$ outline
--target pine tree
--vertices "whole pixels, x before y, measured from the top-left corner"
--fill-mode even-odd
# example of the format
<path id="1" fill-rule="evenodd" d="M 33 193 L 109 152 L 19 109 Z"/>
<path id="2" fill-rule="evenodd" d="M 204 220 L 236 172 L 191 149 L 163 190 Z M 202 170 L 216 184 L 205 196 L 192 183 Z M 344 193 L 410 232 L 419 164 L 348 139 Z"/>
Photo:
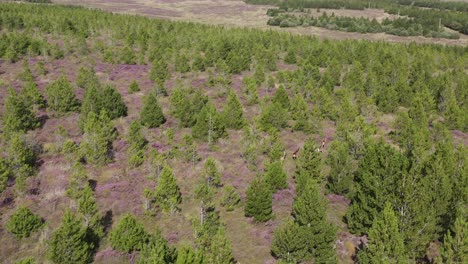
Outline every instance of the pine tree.
<path id="1" fill-rule="evenodd" d="M 287 175 L 283 168 L 283 164 L 279 161 L 275 161 L 271 163 L 266 165 L 265 180 L 270 186 L 273 193 L 277 190 L 284 189 L 288 187 L 287 179 Z"/>
<path id="2" fill-rule="evenodd" d="M 84 98 L 82 102 L 80 114 L 80 118 L 78 124 L 81 130 L 83 130 L 86 121 L 90 112 L 99 113 L 103 108 L 103 101 L 104 101 L 98 89 L 100 89 L 99 87 L 93 86 L 89 86 L 85 91 Z"/>
<path id="3" fill-rule="evenodd" d="M 76 80 L 76 85 L 80 88 L 82 88 L 86 90 L 91 87 L 100 88 L 100 83 L 98 78 L 93 68 L 91 67 L 80 67 Z"/>
<path id="4" fill-rule="evenodd" d="M 255 81 L 257 85 L 261 85 L 266 79 L 264 71 L 262 65 L 257 65 L 257 67 L 255 69 L 253 76 L 252 76 Z"/>
<path id="5" fill-rule="evenodd" d="M 273 103 L 264 107 L 260 116 L 259 121 L 259 128 L 264 131 L 267 131 L 273 128 L 273 129 L 277 129 L 279 130 L 285 127 L 286 127 L 287 123 L 288 115 L 287 111 L 278 103 Z"/>
<path id="6" fill-rule="evenodd" d="M 282 107 L 287 110 L 290 106 L 290 102 L 288 96 L 288 95 L 283 85 L 280 85 L 278 89 L 276 91 L 272 99 L 272 103 L 277 103 Z"/>
<path id="7" fill-rule="evenodd" d="M 156 201 L 160 205 L 163 210 L 172 212 L 176 210 L 181 201 L 181 197 L 180 190 L 177 184 L 177 181 L 173 174 L 172 169 L 167 166 L 166 165 L 161 173 L 156 189 L 154 193 Z"/>
<path id="8" fill-rule="evenodd" d="M 85 167 L 84 166 L 81 162 L 77 161 L 75 161 L 73 165 L 72 165 L 70 178 L 69 183 L 66 190 L 66 195 L 73 199 L 79 199 L 79 198 L 82 194 L 82 190 L 85 188 L 88 183 L 88 178 Z"/>
<path id="9" fill-rule="evenodd" d="M 165 81 L 170 78 L 170 74 L 169 72 L 167 63 L 162 59 L 158 59 L 153 62 L 150 74 L 150 79 L 154 81 L 160 86 L 164 86 Z"/>
<path id="10" fill-rule="evenodd" d="M 37 128 L 40 124 L 38 120 L 32 111 L 32 107 L 27 99 L 23 97 L 19 96 L 13 88 L 8 88 L 8 95 L 5 100 L 5 110 L 3 114 L 3 130 L 6 135 L 16 132 L 24 132 L 28 130 Z"/>
<path id="11" fill-rule="evenodd" d="M 11 136 L 10 142 L 9 140 L 8 145 L 7 151 L 8 155 L 8 163 L 12 173 L 16 178 L 21 177 L 25 177 L 33 175 L 35 171 L 36 167 L 37 154 L 33 147 L 31 143 L 26 140 L 25 136 L 21 134 L 16 133 Z"/>
<path id="12" fill-rule="evenodd" d="M 121 117 L 127 116 L 128 109 L 123 100 L 122 96 L 113 85 L 107 85 L 102 89 L 101 96 L 102 100 L 101 101 L 102 109 L 106 110 L 111 120 Z"/>
<path id="13" fill-rule="evenodd" d="M 138 84 L 135 80 L 133 80 L 128 89 L 128 93 L 131 94 L 137 92 L 141 91 L 140 90 L 140 88 Z"/>
<path id="14" fill-rule="evenodd" d="M 43 220 L 38 216 L 31 212 L 29 208 L 21 206 L 12 214 L 6 223 L 5 228 L 11 233 L 18 239 L 29 237 L 31 234 L 39 229 L 43 226 Z"/>
<path id="15" fill-rule="evenodd" d="M 48 256 L 51 261 L 55 263 L 65 264 L 88 263 L 92 262 L 93 245 L 87 241 L 87 231 L 77 216 L 67 210 L 64 215 L 60 226 L 52 235 L 52 237 L 49 241 L 48 252 Z"/>
<path id="16" fill-rule="evenodd" d="M 179 247 L 177 257 L 175 264 L 201 264 L 205 263 L 203 253 L 199 250 L 195 250 L 190 246 L 181 246 L 183 247 Z"/>
<path id="17" fill-rule="evenodd" d="M 334 140 L 330 145 L 328 155 L 326 159 L 326 163 L 330 166 L 329 176 L 327 179 L 327 189 L 331 192 L 337 194 L 343 195 L 347 195 L 352 189 L 353 179 L 355 168 L 354 162 L 352 158 L 349 154 L 349 148 L 348 144 L 343 142 L 339 140 Z"/>
<path id="18" fill-rule="evenodd" d="M 220 114 L 217 111 L 214 105 L 209 103 L 203 107 L 198 115 L 196 123 L 192 129 L 192 134 L 195 139 L 199 139 L 207 142 L 210 144 L 217 142 L 217 140 L 226 136 L 225 125 Z"/>
<path id="19" fill-rule="evenodd" d="M 45 100 L 43 96 L 39 91 L 37 85 L 32 81 L 30 81 L 26 83 L 26 85 L 21 89 L 20 93 L 20 97 L 22 97 L 26 105 L 37 108 L 44 108 L 45 106 Z"/>
<path id="20" fill-rule="evenodd" d="M 314 257 L 316 263 L 337 263 L 336 254 L 333 245 L 336 237 L 335 228 L 328 223 L 326 213 L 327 201 L 321 196 L 317 185 L 314 180 L 309 179 L 306 184 L 304 189 L 301 193 L 297 195 L 294 201 L 292 214 L 294 217 L 296 225 L 297 224 L 304 229 L 305 238 L 308 242 L 308 250 Z"/>
<path id="21" fill-rule="evenodd" d="M 237 129 L 241 129 L 246 123 L 243 112 L 244 111 L 242 105 L 239 100 L 236 93 L 232 90 L 231 90 L 227 98 L 226 104 L 221 114 L 222 115 L 223 123 L 225 124 L 226 128 Z"/>
<path id="22" fill-rule="evenodd" d="M 221 180 L 221 175 L 218 170 L 217 167 L 216 162 L 213 157 L 208 157 L 205 162 L 204 167 L 204 176 L 207 182 L 211 185 L 217 187 L 222 185 Z"/>
<path id="23" fill-rule="evenodd" d="M 303 228 L 302 228 L 291 220 L 287 220 L 274 231 L 273 242 L 272 240 L 271 250 L 274 256 L 289 263 L 300 263 L 305 260 L 309 258 L 310 255 L 308 251 L 308 242 Z"/>
<path id="24" fill-rule="evenodd" d="M 307 139 L 298 156 L 296 163 L 296 170 L 295 174 L 296 182 L 296 195 L 300 195 L 305 186 L 305 183 L 310 179 L 314 180 L 318 182 L 321 178 L 321 154 L 317 151 L 317 147 L 314 139 L 312 138 Z"/>
<path id="25" fill-rule="evenodd" d="M 0 193 L 2 193 L 5 189 L 7 186 L 7 182 L 8 180 L 12 175 L 11 169 L 7 161 L 2 157 L 0 157 Z"/>
<path id="26" fill-rule="evenodd" d="M 366 233 L 371 226 L 374 218 L 382 211 L 385 201 L 392 200 L 396 192 L 396 188 L 399 184 L 406 172 L 408 167 L 408 162 L 406 157 L 390 146 L 380 140 L 378 143 L 371 142 L 366 148 L 365 154 L 360 163 L 355 176 L 355 188 L 351 199 L 353 201 L 349 209 L 346 217 L 350 230 L 356 233 Z"/>
<path id="27" fill-rule="evenodd" d="M 458 217 L 455 222 L 452 231 L 448 230 L 444 238 L 444 243 L 441 250 L 442 259 L 443 263 L 453 264 L 458 263 L 468 263 L 468 223 L 464 217 Z"/>
<path id="28" fill-rule="evenodd" d="M 144 156 L 147 142 L 143 135 L 141 131 L 141 125 L 139 121 L 133 121 L 130 126 L 130 129 L 128 137 L 128 141 L 130 144 L 129 148 L 127 149 L 128 161 L 131 166 L 136 167 L 141 165 L 144 161 Z"/>
<path id="29" fill-rule="evenodd" d="M 58 113 L 58 114 L 62 114 L 78 110 L 79 105 L 79 101 L 76 99 L 73 87 L 65 76 L 61 76 L 56 80 L 52 83 L 46 87 L 47 103 L 50 109 Z"/>
<path id="30" fill-rule="evenodd" d="M 241 201 L 241 198 L 233 186 L 229 185 L 224 187 L 224 194 L 221 201 L 221 205 L 226 208 L 227 211 L 232 211 L 238 206 Z"/>
<path id="31" fill-rule="evenodd" d="M 80 196 L 78 200 L 78 213 L 80 213 L 83 217 L 85 222 L 85 226 L 88 226 L 92 218 L 96 216 L 98 213 L 98 209 L 96 201 L 93 195 L 93 192 L 88 183 L 81 192 Z"/>
<path id="32" fill-rule="evenodd" d="M 158 127 L 166 121 L 165 117 L 164 117 L 162 109 L 159 104 L 156 97 L 153 93 L 150 93 L 145 99 L 143 108 L 140 113 L 141 123 L 145 126 L 149 128 L 154 128 Z"/>
<path id="33" fill-rule="evenodd" d="M 374 219 L 372 226 L 369 230 L 367 248 L 359 251 L 358 255 L 359 263 L 404 263 L 408 262 L 408 258 L 406 255 L 403 237 L 399 230 L 398 223 L 398 218 L 393 209 L 390 203 L 386 203 L 382 214 L 375 218 Z"/>
<path id="34" fill-rule="evenodd" d="M 262 179 L 257 178 L 253 180 L 246 192 L 246 201 L 244 211 L 245 217 L 253 217 L 255 221 L 260 222 L 265 222 L 271 219 L 273 214 L 272 209 L 272 194 L 270 189 L 270 185 Z"/>
<path id="35" fill-rule="evenodd" d="M 297 60 L 296 55 L 293 49 L 289 49 L 284 59 L 284 62 L 288 64 L 296 64 Z"/>
<path id="36" fill-rule="evenodd" d="M 96 165 L 102 165 L 108 163 L 112 158 L 111 152 L 112 150 L 112 141 L 116 138 L 116 133 L 115 129 L 112 124 L 105 111 L 102 111 L 99 116 L 92 112 L 89 113 L 84 126 L 84 131 L 83 140 L 80 145 L 81 152 L 85 158 L 86 162 Z"/>
<path id="37" fill-rule="evenodd" d="M 33 257 L 27 257 L 15 262 L 14 264 L 36 264 L 36 262 Z"/>
<path id="38" fill-rule="evenodd" d="M 137 264 L 158 263 L 156 264 L 174 263 L 173 260 L 172 251 L 169 247 L 167 240 L 163 237 L 161 233 L 158 228 L 155 235 L 150 236 L 149 243 L 145 244 L 142 249 L 139 256 Z"/>
<path id="39" fill-rule="evenodd" d="M 232 247 L 230 241 L 226 237 L 224 227 L 220 226 L 218 229 L 217 233 L 213 236 L 210 251 L 208 255 L 208 263 L 215 264 L 223 263 L 224 264 L 235 263 L 232 251 Z"/>
<path id="40" fill-rule="evenodd" d="M 138 222 L 133 216 L 129 214 L 125 214 L 123 217 L 112 230 L 109 238 L 112 248 L 121 252 L 125 252 L 129 253 L 136 250 L 136 251 L 144 249 L 145 244 L 147 244 L 150 238 L 149 234 L 145 230 L 142 224 Z"/>

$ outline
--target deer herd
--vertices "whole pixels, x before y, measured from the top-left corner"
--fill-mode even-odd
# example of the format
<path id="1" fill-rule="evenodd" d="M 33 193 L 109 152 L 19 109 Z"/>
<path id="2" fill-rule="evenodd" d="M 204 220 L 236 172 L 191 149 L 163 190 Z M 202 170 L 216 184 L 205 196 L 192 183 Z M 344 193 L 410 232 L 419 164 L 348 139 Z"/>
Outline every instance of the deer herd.
<path id="1" fill-rule="evenodd" d="M 315 150 L 317 152 L 323 152 L 326 142 L 326 138 L 322 138 L 324 139 L 322 141 L 320 147 Z M 300 147 L 292 153 L 292 157 L 294 160 L 297 159 L 299 151 L 300 151 Z M 286 151 L 284 151 L 282 158 L 281 156 L 281 161 L 285 161 L 284 160 L 286 156 Z"/>

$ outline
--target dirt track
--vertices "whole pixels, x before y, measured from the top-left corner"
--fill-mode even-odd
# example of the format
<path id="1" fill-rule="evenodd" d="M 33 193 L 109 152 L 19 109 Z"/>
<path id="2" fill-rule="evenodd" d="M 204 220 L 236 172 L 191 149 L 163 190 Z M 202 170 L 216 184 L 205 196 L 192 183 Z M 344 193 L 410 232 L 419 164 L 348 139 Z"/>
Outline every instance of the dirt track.
<path id="1" fill-rule="evenodd" d="M 361 39 L 375 41 L 383 40 L 393 42 L 404 42 L 431 43 L 468 46 L 468 36 L 464 35 L 458 40 L 426 38 L 424 37 L 404 37 L 389 35 L 381 33 L 375 34 L 365 34 L 350 32 L 344 32 L 315 27 L 280 28 L 276 27 L 269 27 L 265 24 L 268 19 L 265 11 L 272 6 L 247 5 L 243 1 L 237 0 L 129 0 L 121 1 L 113 0 L 56 0 L 55 3 L 60 3 L 74 5 L 79 5 L 96 8 L 118 13 L 140 14 L 145 16 L 162 18 L 166 19 L 198 22 L 208 24 L 223 25 L 229 27 L 251 27 L 265 29 L 272 29 L 306 35 L 314 35 L 321 38 L 334 39 Z M 355 12 L 363 12 L 362 17 L 374 17 L 384 12 L 379 10 L 372 9 L 363 11 L 355 11 L 349 16 L 360 16 Z M 329 10 L 331 14 L 334 10 Z"/>

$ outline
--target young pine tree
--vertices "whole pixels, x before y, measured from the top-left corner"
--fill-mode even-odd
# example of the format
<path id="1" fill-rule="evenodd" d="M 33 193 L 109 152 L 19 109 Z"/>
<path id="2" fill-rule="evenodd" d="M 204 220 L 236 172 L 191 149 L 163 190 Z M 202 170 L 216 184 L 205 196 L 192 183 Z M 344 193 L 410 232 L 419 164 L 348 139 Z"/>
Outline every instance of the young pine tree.
<path id="1" fill-rule="evenodd" d="M 281 104 L 277 103 L 273 103 L 264 107 L 260 116 L 259 121 L 259 128 L 264 131 L 267 131 L 271 129 L 277 129 L 279 130 L 287 126 L 288 115 L 287 110 L 283 108 Z"/>
<path id="2" fill-rule="evenodd" d="M 296 195 L 300 195 L 306 184 L 309 179 L 311 179 L 317 182 L 321 181 L 321 154 L 317 151 L 317 147 L 314 138 L 308 138 L 305 143 L 299 154 L 296 164 L 295 181 L 296 179 Z"/>
<path id="3" fill-rule="evenodd" d="M 257 178 L 253 180 L 246 192 L 246 201 L 244 211 L 245 217 L 253 217 L 255 221 L 260 222 L 265 222 L 271 219 L 273 215 L 272 208 L 272 195 L 271 191 L 270 186 L 265 180 Z"/>
<path id="4" fill-rule="evenodd" d="M 238 206 L 241 201 L 241 198 L 234 187 L 230 185 L 224 187 L 224 194 L 221 201 L 221 205 L 226 208 L 227 211 L 232 211 Z"/>
<path id="5" fill-rule="evenodd" d="M 153 93 L 151 93 L 145 98 L 144 103 L 144 105 L 140 113 L 141 123 L 144 126 L 150 128 L 154 128 L 158 127 L 166 121 L 165 117 L 164 117 L 162 109 L 159 104 L 156 97 Z"/>
<path id="6" fill-rule="evenodd" d="M 407 263 L 408 259 L 405 248 L 403 235 L 400 233 L 398 225 L 399 221 L 390 203 L 386 203 L 382 214 L 375 218 L 374 219 L 372 226 L 369 230 L 368 239 L 368 244 L 366 248 L 358 252 L 358 257 L 359 263 L 375 263 L 379 262 L 392 263 Z"/>
<path id="7" fill-rule="evenodd" d="M 134 79 L 130 85 L 128 89 L 128 93 L 131 94 L 136 93 L 134 92 L 139 92 L 140 90 L 140 88 L 137 82 Z"/>
<path id="8" fill-rule="evenodd" d="M 121 117 L 127 116 L 128 109 L 123 100 L 122 96 L 113 85 L 107 85 L 102 89 L 101 94 L 102 102 L 101 100 L 102 109 L 106 110 L 111 120 Z"/>
<path id="9" fill-rule="evenodd" d="M 204 256 L 203 252 L 200 250 L 196 250 L 194 249 L 190 246 L 183 246 L 178 248 L 177 253 L 177 258 L 175 264 L 201 264 L 205 263 Z"/>
<path id="10" fill-rule="evenodd" d="M 210 144 L 215 143 L 218 139 L 226 136 L 225 125 L 220 114 L 217 111 L 213 104 L 207 103 L 198 115 L 196 123 L 192 129 L 192 134 L 195 139 L 199 139 L 207 142 Z"/>
<path id="11" fill-rule="evenodd" d="M 290 106 L 290 103 L 288 95 L 283 85 L 280 85 L 278 89 L 276 91 L 272 99 L 272 103 L 277 103 L 283 108 L 287 110 Z"/>
<path id="12" fill-rule="evenodd" d="M 52 83 L 46 87 L 47 103 L 50 109 L 58 113 L 58 114 L 62 114 L 78 110 L 79 105 L 79 101 L 75 98 L 75 92 L 72 86 L 68 80 L 65 76 L 61 76 L 56 80 Z"/>
<path id="13" fill-rule="evenodd" d="M 327 157 L 326 162 L 330 167 L 329 175 L 327 179 L 327 189 L 331 192 L 337 194 L 343 195 L 347 195 L 352 189 L 353 179 L 355 168 L 354 162 L 349 152 L 349 148 L 348 144 L 339 140 L 334 140 L 330 145 L 329 152 Z"/>
<path id="14" fill-rule="evenodd" d="M 141 125 L 139 121 L 133 121 L 130 126 L 130 130 L 128 136 L 128 141 L 130 145 L 128 149 L 127 148 L 128 161 L 131 166 L 134 167 L 140 166 L 144 161 L 144 158 L 146 147 L 147 142 L 143 135 L 141 131 Z"/>
<path id="15" fill-rule="evenodd" d="M 25 84 L 20 92 L 20 96 L 22 97 L 25 102 L 25 104 L 30 106 L 34 108 L 44 108 L 45 106 L 45 100 L 43 96 L 39 91 L 37 85 L 32 81 L 30 81 Z"/>
<path id="16" fill-rule="evenodd" d="M 166 166 L 161 173 L 158 183 L 154 193 L 156 201 L 161 207 L 164 211 L 168 211 L 172 212 L 177 210 L 177 206 L 181 203 L 181 195 L 180 190 L 177 184 L 177 181 L 173 174 L 172 169 Z"/>
<path id="17" fill-rule="evenodd" d="M 455 222 L 453 226 L 452 230 L 448 230 L 444 238 L 444 243 L 441 249 L 442 263 L 467 263 L 468 259 L 468 223 L 464 217 L 458 217 Z"/>
<path id="18" fill-rule="evenodd" d="M 110 243 L 113 248 L 117 251 L 131 253 L 129 252 L 142 250 L 149 240 L 150 236 L 145 230 L 142 224 L 138 222 L 132 215 L 126 213 L 123 217 L 112 230 L 109 237 Z"/>
<path id="19" fill-rule="evenodd" d="M 292 221 L 287 219 L 282 225 L 275 230 L 271 247 L 272 254 L 277 258 L 281 259 L 287 263 L 300 263 L 308 259 L 310 255 L 309 250 L 307 238 L 305 234 L 304 229 Z"/>
<path id="20" fill-rule="evenodd" d="M 83 226 L 79 218 L 71 212 L 67 210 L 64 215 L 60 226 L 52 235 L 51 239 L 49 240 L 48 251 L 48 258 L 54 263 L 61 264 L 92 263 L 93 244 L 87 241 L 87 228 Z"/>
<path id="21" fill-rule="evenodd" d="M 143 264 L 152 263 L 165 264 L 174 263 L 173 257 L 173 250 L 169 246 L 167 240 L 164 238 L 159 230 L 157 230 L 155 235 L 151 235 L 148 243 L 144 245 L 141 251 L 138 259 L 137 264 Z"/>
<path id="22" fill-rule="evenodd" d="M 12 214 L 6 223 L 5 227 L 6 227 L 7 231 L 11 233 L 18 239 L 29 237 L 31 234 L 39 229 L 43 226 L 43 220 L 38 216 L 31 212 L 29 208 L 21 206 Z"/>
<path id="23" fill-rule="evenodd" d="M 8 88 L 8 95 L 5 100 L 5 110 L 2 117 L 3 121 L 3 130 L 6 135 L 16 132 L 24 132 L 28 130 L 37 128 L 40 124 L 39 121 L 34 114 L 32 110 L 32 107 L 27 99 L 27 98 L 19 96 L 13 88 Z"/>
<path id="24" fill-rule="evenodd" d="M 232 90 L 231 90 L 228 95 L 226 104 L 221 114 L 225 125 L 226 125 L 226 128 L 236 129 L 240 129 L 245 125 L 246 121 L 243 114 L 243 108 L 236 93 Z"/>
<path id="25" fill-rule="evenodd" d="M 112 159 L 111 150 L 112 152 L 112 142 L 116 136 L 116 132 L 109 117 L 105 111 L 101 111 L 99 116 L 92 112 L 89 113 L 84 126 L 84 131 L 83 140 L 80 145 L 80 149 L 87 163 L 95 165 L 104 165 Z"/>
<path id="26" fill-rule="evenodd" d="M 205 162 L 204 167 L 204 176 L 207 182 L 211 185 L 217 187 L 222 185 L 221 180 L 221 175 L 218 170 L 215 159 L 211 157 L 208 157 Z"/>
<path id="27" fill-rule="evenodd" d="M 223 263 L 224 264 L 235 263 L 234 257 L 232 251 L 232 246 L 230 241 L 226 237 L 224 227 L 220 226 L 218 229 L 217 233 L 213 236 L 211 245 L 210 252 L 207 257 L 208 263 L 213 264 Z"/>
<path id="28" fill-rule="evenodd" d="M 274 192 L 277 190 L 284 189 L 288 187 L 287 179 L 287 175 L 283 168 L 283 164 L 279 161 L 275 161 L 271 163 L 266 165 L 265 180 L 271 187 L 272 192 Z"/>

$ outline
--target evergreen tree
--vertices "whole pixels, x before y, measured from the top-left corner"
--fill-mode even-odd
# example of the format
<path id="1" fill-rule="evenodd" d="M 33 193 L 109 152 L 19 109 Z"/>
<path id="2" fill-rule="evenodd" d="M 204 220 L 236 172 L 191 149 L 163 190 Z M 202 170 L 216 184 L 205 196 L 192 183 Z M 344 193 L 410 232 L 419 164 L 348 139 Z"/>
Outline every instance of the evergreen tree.
<path id="1" fill-rule="evenodd" d="M 366 233 L 371 226 L 374 218 L 381 212 L 386 201 L 391 201 L 395 194 L 398 182 L 402 180 L 408 168 L 408 160 L 399 152 L 383 142 L 380 141 L 375 143 L 370 143 L 366 148 L 365 156 L 361 160 L 355 176 L 355 188 L 352 197 L 352 203 L 349 209 L 346 217 L 350 230 L 356 233 Z"/>
<path id="2" fill-rule="evenodd" d="M 321 154 L 317 151 L 317 147 L 314 139 L 311 137 L 307 139 L 298 156 L 296 163 L 296 170 L 295 174 L 296 182 L 296 195 L 300 195 L 306 184 L 309 179 L 319 182 L 321 178 Z"/>
<path id="3" fill-rule="evenodd" d="M 76 85 L 80 88 L 82 88 L 86 90 L 91 87 L 100 88 L 100 83 L 98 78 L 96 75 L 95 70 L 91 67 L 81 67 L 79 68 L 76 80 Z"/>
<path id="4" fill-rule="evenodd" d="M 352 189 L 353 179 L 355 168 L 354 162 L 352 158 L 349 154 L 349 148 L 348 144 L 343 142 L 339 140 L 334 140 L 330 145 L 329 152 L 327 157 L 326 162 L 330 167 L 329 176 L 327 179 L 327 188 L 330 192 L 342 195 L 347 195 Z"/>
<path id="5" fill-rule="evenodd" d="M 205 263 L 203 253 L 199 250 L 195 250 L 190 246 L 183 246 L 178 249 L 177 259 L 175 263 L 176 264 L 201 264 Z"/>
<path id="6" fill-rule="evenodd" d="M 223 227 L 219 227 L 217 233 L 213 236 L 210 250 L 210 254 L 208 254 L 208 263 L 215 264 L 222 263 L 224 264 L 235 263 L 232 251 L 232 247 L 230 241 L 226 238 L 225 231 Z"/>
<path id="7" fill-rule="evenodd" d="M 112 248 L 121 252 L 125 252 L 129 253 L 136 250 L 138 251 L 143 249 L 150 239 L 150 235 L 146 232 L 142 224 L 138 222 L 133 216 L 129 214 L 125 214 L 123 217 L 112 230 L 109 238 Z"/>
<path id="8" fill-rule="evenodd" d="M 287 179 L 287 175 L 283 168 L 283 164 L 279 161 L 275 161 L 268 164 L 266 165 L 265 180 L 271 187 L 271 189 L 274 193 L 277 190 L 284 189 L 288 187 Z"/>
<path id="9" fill-rule="evenodd" d="M 7 161 L 2 157 L 0 157 L 0 193 L 1 193 L 6 189 L 8 180 L 12 175 L 11 169 Z"/>
<path id="10" fill-rule="evenodd" d="M 27 141 L 24 135 L 16 133 L 17 134 L 13 134 L 8 144 L 7 152 L 8 154 L 8 164 L 12 174 L 17 178 L 30 176 L 34 174 L 36 167 L 37 154 L 32 145 L 32 144 Z"/>
<path id="11" fill-rule="evenodd" d="M 5 110 L 3 114 L 3 130 L 6 135 L 16 132 L 24 132 L 28 130 L 37 128 L 40 124 L 33 112 L 29 101 L 24 97 L 19 96 L 13 88 L 8 88 L 8 95 L 5 100 Z"/>
<path id="12" fill-rule="evenodd" d="M 195 139 L 199 139 L 205 141 L 206 141 L 210 144 L 216 142 L 220 138 L 226 137 L 225 125 L 220 114 L 217 111 L 214 105 L 209 103 L 203 107 L 198 115 L 196 123 L 192 129 L 192 134 Z"/>
<path id="13" fill-rule="evenodd" d="M 168 66 L 164 59 L 158 59 L 153 62 L 152 67 L 150 73 L 150 79 L 154 81 L 160 86 L 164 86 L 165 81 L 170 78 L 170 74 L 169 71 Z"/>
<path id="14" fill-rule="evenodd" d="M 207 182 L 211 185 L 216 187 L 222 185 L 221 180 L 221 175 L 218 170 L 216 165 L 216 161 L 212 157 L 208 157 L 205 162 L 204 167 L 204 176 Z"/>
<path id="15" fill-rule="evenodd" d="M 221 205 L 226 208 L 227 211 L 232 211 L 238 206 L 241 201 L 241 198 L 233 186 L 229 185 L 224 187 L 224 194 L 221 201 Z"/>
<path id="16" fill-rule="evenodd" d="M 79 198 L 82 194 L 82 190 L 85 188 L 88 183 L 88 178 L 85 167 L 84 166 L 81 162 L 77 161 L 75 161 L 72 166 L 71 169 L 71 173 L 69 183 L 66 190 L 66 195 L 73 199 L 79 199 Z"/>
<path id="17" fill-rule="evenodd" d="M 165 117 L 164 117 L 162 109 L 159 104 L 156 97 L 153 93 L 150 93 L 145 99 L 143 108 L 142 109 L 140 113 L 141 123 L 145 126 L 149 128 L 153 128 L 158 127 L 166 121 Z"/>
<path id="18" fill-rule="evenodd" d="M 223 123 L 225 124 L 226 128 L 236 129 L 240 129 L 245 125 L 246 121 L 244 117 L 242 104 L 241 104 L 237 95 L 233 90 L 231 90 L 227 98 L 226 105 L 225 105 L 221 114 L 222 115 Z"/>
<path id="19" fill-rule="evenodd" d="M 441 250 L 442 259 L 443 263 L 453 264 L 458 263 L 467 263 L 468 259 L 468 234 L 467 236 L 468 228 L 468 223 L 464 217 L 458 217 L 455 222 L 452 231 L 448 230 L 444 238 L 444 243 Z"/>
<path id="20" fill-rule="evenodd" d="M 99 116 L 92 112 L 89 113 L 84 126 L 84 131 L 83 140 L 80 145 L 81 152 L 88 163 L 96 165 L 104 165 L 112 159 L 111 150 L 112 152 L 112 142 L 116 136 L 116 132 L 106 112 L 102 110 Z"/>
<path id="21" fill-rule="evenodd" d="M 299 263 L 309 258 L 310 255 L 308 251 L 308 242 L 303 228 L 302 228 L 291 220 L 286 220 L 282 225 L 275 230 L 271 247 L 272 254 L 276 257 L 289 263 Z"/>
<path id="22" fill-rule="evenodd" d="M 156 201 L 160 205 L 163 210 L 172 212 L 176 210 L 181 201 L 181 196 L 179 188 L 176 179 L 173 174 L 172 170 L 166 165 L 161 173 L 156 189 L 154 193 Z"/>
<path id="23" fill-rule="evenodd" d="M 386 203 L 382 215 L 377 216 L 374 220 L 371 228 L 369 229 L 368 242 L 367 248 L 359 251 L 358 255 L 359 263 L 404 263 L 408 262 L 408 258 L 406 255 L 403 237 L 399 230 L 398 223 L 398 218 L 392 208 L 391 203 Z"/>
<path id="24" fill-rule="evenodd" d="M 259 119 L 259 128 L 264 131 L 267 131 L 273 128 L 273 129 L 277 129 L 279 130 L 285 127 L 286 127 L 287 123 L 288 115 L 287 111 L 278 103 L 273 103 L 268 105 L 263 109 Z"/>
<path id="25" fill-rule="evenodd" d="M 173 263 L 173 258 L 172 249 L 170 249 L 167 240 L 164 238 L 159 230 L 157 230 L 155 235 L 150 236 L 149 243 L 145 244 L 141 250 L 140 255 L 138 259 L 137 264 L 146 264 L 153 263 L 158 264 Z"/>
<path id="26" fill-rule="evenodd" d="M 246 201 L 244 211 L 245 217 L 253 217 L 255 221 L 260 222 L 265 222 L 271 219 L 273 214 L 272 209 L 272 194 L 270 189 L 270 185 L 262 179 L 256 178 L 252 182 L 246 192 Z"/>
<path id="27" fill-rule="evenodd" d="M 61 76 L 55 81 L 46 87 L 47 101 L 49 108 L 59 114 L 63 114 L 67 112 L 71 112 L 77 110 L 79 106 L 79 101 L 76 99 L 73 87 L 65 76 Z"/>
<path id="28" fill-rule="evenodd" d="M 31 212 L 29 208 L 21 206 L 12 214 L 6 223 L 5 228 L 11 233 L 18 239 L 29 237 L 32 233 L 36 231 L 42 227 L 43 223 L 42 219 L 38 216 Z"/>
<path id="29" fill-rule="evenodd" d="M 20 93 L 20 97 L 22 97 L 26 105 L 38 108 L 44 108 L 45 106 L 45 100 L 43 96 L 39 91 L 37 85 L 32 81 L 30 81 L 26 83 L 26 85 L 21 89 Z"/>
<path id="30" fill-rule="evenodd" d="M 336 253 L 333 246 L 336 236 L 336 231 L 334 227 L 328 223 L 326 213 L 327 201 L 321 196 L 317 185 L 314 180 L 309 179 L 306 184 L 304 190 L 299 194 L 296 197 L 293 204 L 293 209 L 292 213 L 295 219 L 295 223 L 302 227 L 305 237 L 308 242 L 308 249 L 314 258 L 316 263 L 336 263 Z"/>
<path id="31" fill-rule="evenodd" d="M 27 257 L 15 262 L 14 264 L 36 264 L 36 262 L 33 257 Z"/>
<path id="32" fill-rule="evenodd" d="M 52 238 L 49 240 L 48 255 L 49 259 L 54 263 L 66 264 L 87 263 L 91 263 L 92 261 L 93 245 L 87 241 L 87 229 L 82 224 L 79 218 L 68 210 L 64 213 L 60 227 L 52 234 Z"/>
<path id="33" fill-rule="evenodd" d="M 147 142 L 143 135 L 141 131 L 141 125 L 139 121 L 133 121 L 130 126 L 130 129 L 128 137 L 128 141 L 130 144 L 129 148 L 127 149 L 128 161 L 131 166 L 135 167 L 139 166 L 143 163 L 146 146 Z"/>
<path id="34" fill-rule="evenodd" d="M 264 71 L 262 65 L 257 65 L 257 67 L 255 69 L 253 76 L 252 76 L 255 81 L 257 85 L 261 85 L 266 79 Z"/>
<path id="35" fill-rule="evenodd" d="M 284 59 L 284 62 L 288 64 L 296 64 L 297 60 L 296 55 L 293 49 L 289 49 Z"/>
<path id="36" fill-rule="evenodd" d="M 289 109 L 290 105 L 290 101 L 289 100 L 288 95 L 283 85 L 280 85 L 278 89 L 276 91 L 272 99 L 272 103 L 277 103 L 282 107 L 285 109 Z"/>
<path id="37" fill-rule="evenodd" d="M 99 91 L 100 87 L 93 86 L 89 86 L 85 91 L 85 92 L 81 107 L 79 123 L 78 124 L 81 130 L 83 130 L 86 121 L 90 112 L 99 113 L 103 109 L 103 105 L 102 105 L 104 101 Z"/>
<path id="38" fill-rule="evenodd" d="M 121 117 L 127 116 L 127 111 L 128 111 L 127 107 L 124 102 L 122 96 L 113 85 L 107 85 L 102 89 L 101 96 L 102 100 L 101 101 L 102 109 L 106 110 L 110 119 L 112 120 Z"/>
<path id="39" fill-rule="evenodd" d="M 128 93 L 131 94 L 137 92 L 141 91 L 140 90 L 140 88 L 138 84 L 135 80 L 133 80 L 128 89 Z"/>

